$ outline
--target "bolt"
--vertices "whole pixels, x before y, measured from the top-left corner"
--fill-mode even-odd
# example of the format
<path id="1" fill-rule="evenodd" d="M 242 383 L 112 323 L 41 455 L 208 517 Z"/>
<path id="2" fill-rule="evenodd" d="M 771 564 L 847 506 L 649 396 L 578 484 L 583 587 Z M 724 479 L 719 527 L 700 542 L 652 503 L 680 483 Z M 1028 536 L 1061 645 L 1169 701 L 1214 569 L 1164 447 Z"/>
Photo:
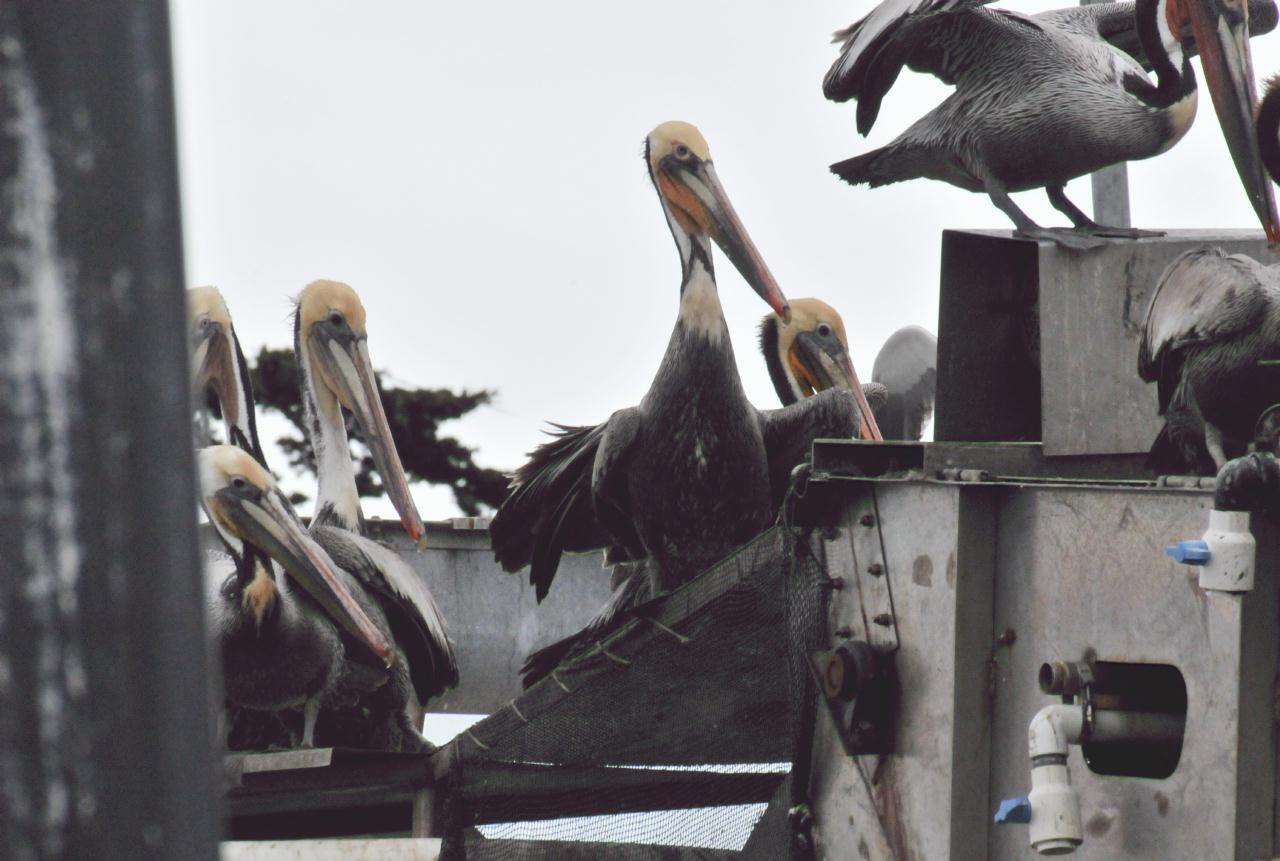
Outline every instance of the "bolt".
<path id="1" fill-rule="evenodd" d="M 867 513 L 862 515 L 859 521 L 863 527 L 871 527 L 875 525 L 875 519 L 874 515 L 870 513 Z"/>
<path id="2" fill-rule="evenodd" d="M 1013 627 L 1008 627 L 996 639 L 995 644 L 997 647 L 1008 646 L 1016 642 L 1017 636 L 1016 631 Z"/>
<path id="3" fill-rule="evenodd" d="M 885 627 L 890 627 L 893 623 L 893 617 L 888 613 L 882 613 L 877 615 L 873 618 L 873 622 L 878 625 Z"/>
<path id="4" fill-rule="evenodd" d="M 847 639 L 852 638 L 853 634 L 853 629 L 849 626 L 843 626 L 836 629 L 834 633 L 836 637 Z"/>
<path id="5" fill-rule="evenodd" d="M 824 585 L 834 590 L 838 591 L 844 589 L 844 580 L 840 577 L 832 577 L 827 580 Z"/>
<path id="6" fill-rule="evenodd" d="M 878 562 L 871 564 L 867 570 L 870 575 L 874 577 L 881 577 L 884 573 L 884 568 L 882 564 Z"/>
<path id="7" fill-rule="evenodd" d="M 840 531 L 837 527 L 832 526 L 822 529 L 823 538 L 828 541 L 836 541 L 840 536 Z"/>

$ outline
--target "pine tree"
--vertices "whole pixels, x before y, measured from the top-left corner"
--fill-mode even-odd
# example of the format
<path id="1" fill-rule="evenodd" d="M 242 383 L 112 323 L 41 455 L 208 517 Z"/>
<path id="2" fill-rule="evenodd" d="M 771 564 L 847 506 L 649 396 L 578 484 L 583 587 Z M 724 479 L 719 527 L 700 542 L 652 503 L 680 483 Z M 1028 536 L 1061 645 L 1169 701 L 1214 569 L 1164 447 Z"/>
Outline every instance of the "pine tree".
<path id="1" fill-rule="evenodd" d="M 479 515 L 484 505 L 495 509 L 506 498 L 508 479 L 501 472 L 475 465 L 472 451 L 453 437 L 441 437 L 437 429 L 442 422 L 455 419 L 492 400 L 492 392 L 486 391 L 456 393 L 447 389 L 380 388 L 390 430 L 408 478 L 450 486 L 461 510 L 469 516 Z M 297 364 L 293 350 L 262 348 L 251 370 L 256 403 L 284 414 L 299 433 L 277 440 L 293 468 L 315 473 L 314 457 L 306 438 Z M 377 496 L 383 492 L 368 451 L 361 456 L 357 473 L 357 489 L 361 496 Z M 349 436 L 364 448 L 362 435 L 356 423 L 348 416 L 347 427 Z"/>

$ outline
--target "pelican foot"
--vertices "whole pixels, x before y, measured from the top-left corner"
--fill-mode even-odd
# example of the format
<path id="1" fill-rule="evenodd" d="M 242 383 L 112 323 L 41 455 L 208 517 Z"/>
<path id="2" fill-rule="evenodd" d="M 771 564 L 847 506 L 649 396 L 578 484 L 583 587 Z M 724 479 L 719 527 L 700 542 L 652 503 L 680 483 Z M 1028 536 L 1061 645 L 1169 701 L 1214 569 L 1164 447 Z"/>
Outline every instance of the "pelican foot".
<path id="1" fill-rule="evenodd" d="M 1107 244 L 1105 240 L 1074 229 L 1036 227 L 1015 230 L 1014 235 L 1023 238 L 1051 241 L 1062 247 L 1083 251 L 1098 248 Z"/>

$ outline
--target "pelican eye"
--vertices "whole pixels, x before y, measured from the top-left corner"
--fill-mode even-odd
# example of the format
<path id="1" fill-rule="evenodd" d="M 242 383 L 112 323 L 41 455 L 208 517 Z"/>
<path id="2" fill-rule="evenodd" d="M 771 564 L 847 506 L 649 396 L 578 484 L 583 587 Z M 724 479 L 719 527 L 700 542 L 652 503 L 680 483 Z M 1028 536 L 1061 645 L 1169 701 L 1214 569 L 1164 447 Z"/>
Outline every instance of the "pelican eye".
<path id="1" fill-rule="evenodd" d="M 334 310 L 329 313 L 328 321 L 329 319 L 330 324 L 336 327 L 343 325 L 344 319 L 341 313 L 338 310 Z"/>
<path id="2" fill-rule="evenodd" d="M 690 149 L 684 143 L 677 143 L 673 151 L 676 157 L 681 160 L 688 160 L 692 154 Z"/>
<path id="3" fill-rule="evenodd" d="M 832 333 L 831 327 L 825 323 L 820 323 L 816 330 L 818 335 L 823 338 L 829 337 Z"/>
<path id="4" fill-rule="evenodd" d="M 243 476 L 234 476 L 231 481 L 231 486 L 238 490 L 246 490 L 249 486 L 248 482 Z"/>

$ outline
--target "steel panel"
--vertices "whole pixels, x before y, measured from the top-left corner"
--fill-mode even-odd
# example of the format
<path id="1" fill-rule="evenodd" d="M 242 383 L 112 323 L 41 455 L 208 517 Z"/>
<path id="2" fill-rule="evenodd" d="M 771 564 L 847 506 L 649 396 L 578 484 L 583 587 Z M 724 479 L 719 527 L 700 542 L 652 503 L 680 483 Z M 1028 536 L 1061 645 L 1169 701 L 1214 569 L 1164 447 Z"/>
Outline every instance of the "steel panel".
<path id="1" fill-rule="evenodd" d="M 1024 794 L 1030 785 L 1026 738 L 1028 723 L 1039 709 L 1055 700 L 1040 693 L 1035 676 L 1045 660 L 1076 660 L 1091 652 L 1104 660 L 1173 664 L 1182 671 L 1187 686 L 1188 710 L 1183 754 L 1175 773 L 1165 780 L 1105 777 L 1090 772 L 1077 747 L 1069 755 L 1070 778 L 1080 794 L 1086 839 L 1075 856 L 1081 860 L 1254 858 L 1270 852 L 1270 816 L 1237 817 L 1237 783 L 1251 768 L 1267 772 L 1246 803 L 1270 809 L 1273 760 L 1269 731 L 1238 737 L 1248 715 L 1272 702 L 1271 691 L 1245 690 L 1244 673 L 1274 674 L 1274 599 L 1270 586 L 1243 597 L 1201 591 L 1195 572 L 1173 563 L 1161 551 L 1169 542 L 1203 532 L 1212 498 L 1206 493 L 1168 493 L 1114 489 L 1028 488 L 1010 492 L 999 513 L 994 630 L 1014 629 L 1017 641 L 995 654 L 992 736 L 991 799 Z M 1258 653 L 1260 667 L 1242 665 L 1243 623 L 1248 608 L 1263 609 L 1270 605 L 1269 618 L 1257 620 L 1268 627 L 1273 646 Z M 1034 858 L 1025 827 L 991 827 L 989 853 L 992 858 Z"/>
<path id="2" fill-rule="evenodd" d="M 984 828 L 974 831 L 975 816 L 986 807 L 985 700 L 978 697 L 987 656 L 969 641 L 974 630 L 983 644 L 990 629 L 990 521 L 962 513 L 962 502 L 978 491 L 953 485 L 877 484 L 873 501 L 870 483 L 854 483 L 837 538 L 827 543 L 830 574 L 846 581 L 832 598 L 832 631 L 848 626 L 856 637 L 877 644 L 893 644 L 892 632 L 869 619 L 888 610 L 886 580 L 891 578 L 901 640 L 898 662 L 902 691 L 897 751 L 885 764 L 872 801 L 868 782 L 878 763 L 878 757 L 846 758 L 828 712 L 819 710 L 814 749 L 815 832 L 819 859 L 919 859 L 949 858 L 953 847 L 983 839 Z M 861 525 L 863 515 L 876 516 L 876 503 L 885 541 L 882 557 L 876 528 Z M 877 560 L 886 566 L 886 576 L 870 577 L 866 569 Z M 973 769 L 954 769 L 956 760 L 973 762 Z M 953 798 L 959 807 L 952 817 Z"/>

